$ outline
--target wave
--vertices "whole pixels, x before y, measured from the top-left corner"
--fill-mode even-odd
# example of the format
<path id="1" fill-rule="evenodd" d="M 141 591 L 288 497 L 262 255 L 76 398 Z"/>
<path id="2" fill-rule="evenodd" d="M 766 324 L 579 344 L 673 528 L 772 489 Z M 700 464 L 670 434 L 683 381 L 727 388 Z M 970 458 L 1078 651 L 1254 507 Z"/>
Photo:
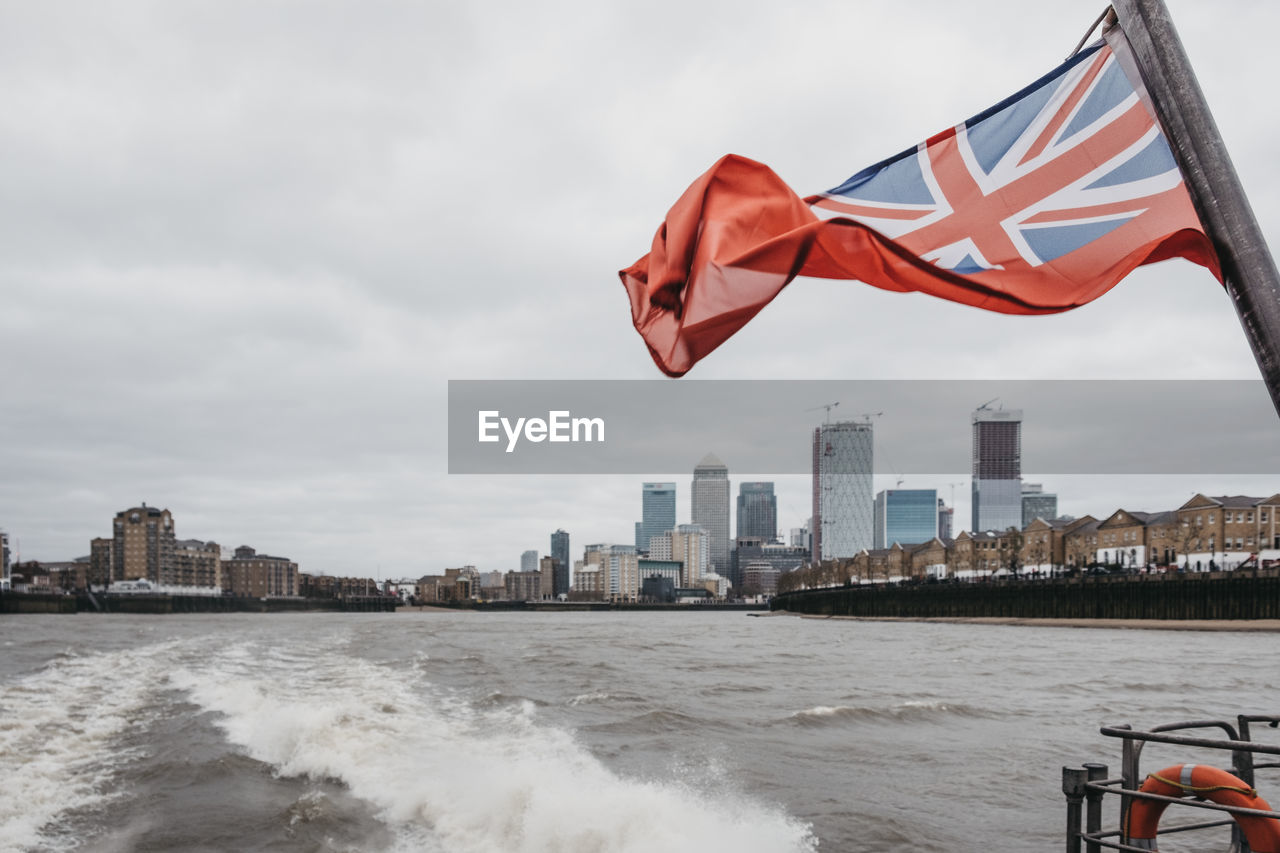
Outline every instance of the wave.
<path id="1" fill-rule="evenodd" d="M 700 695 L 713 696 L 731 694 L 754 693 L 768 693 L 775 689 L 771 686 L 731 683 L 709 685 L 699 690 Z"/>
<path id="2" fill-rule="evenodd" d="M 394 849 L 477 853 L 500 850 L 516 853 L 638 853 L 655 850 L 696 853 L 712 849 L 735 849 L 745 853 L 817 850 L 809 826 L 766 804 L 735 792 L 727 781 L 719 793 L 680 778 L 642 780 L 623 777 L 609 770 L 567 731 L 539 723 L 533 702 L 473 704 L 424 684 L 388 678 L 386 670 L 360 660 L 331 656 L 315 659 L 309 669 L 276 672 L 233 655 L 220 655 L 204 666 L 176 669 L 169 680 L 200 707 L 218 713 L 215 722 L 232 742 L 282 776 L 340 781 L 351 794 L 369 803 L 397 837 Z M 300 803 L 298 817 L 303 820 L 313 804 Z"/>
<path id="3" fill-rule="evenodd" d="M 653 710 L 625 719 L 583 727 L 587 731 L 631 735 L 663 734 L 676 730 L 687 732 L 694 731 L 704 732 L 709 729 L 724 727 L 722 722 L 668 710 Z"/>
<path id="4" fill-rule="evenodd" d="M 595 691 L 574 696 L 565 703 L 570 706 L 576 706 L 592 704 L 619 703 L 636 703 L 645 701 L 642 697 L 628 693 L 616 693 L 604 691 Z"/>
<path id="5" fill-rule="evenodd" d="M 970 705 L 937 701 L 907 701 L 889 707 L 881 708 L 865 706 L 817 706 L 792 713 L 781 722 L 813 727 L 840 725 L 852 722 L 877 722 L 926 721 L 959 717 L 964 718 L 981 718 L 993 716 L 990 712 Z"/>
<path id="6" fill-rule="evenodd" d="M 490 693 L 475 702 L 477 706 L 483 708 L 495 708 L 514 707 L 522 709 L 526 702 L 534 707 L 545 707 L 548 703 L 543 700 L 517 695 L 505 694 L 499 691 Z"/>

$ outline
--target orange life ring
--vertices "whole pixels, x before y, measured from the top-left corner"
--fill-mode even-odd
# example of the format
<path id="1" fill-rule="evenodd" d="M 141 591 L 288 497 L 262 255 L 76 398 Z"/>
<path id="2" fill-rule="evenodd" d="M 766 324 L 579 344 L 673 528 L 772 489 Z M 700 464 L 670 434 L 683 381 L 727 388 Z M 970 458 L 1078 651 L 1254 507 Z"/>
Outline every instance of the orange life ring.
<path id="1" fill-rule="evenodd" d="M 1204 765 L 1184 764 L 1172 766 L 1148 776 L 1138 791 L 1172 797 L 1200 797 L 1222 805 L 1269 810 L 1269 804 L 1239 778 L 1219 768 Z M 1156 851 L 1157 824 L 1169 803 L 1153 800 L 1133 799 L 1126 817 L 1125 834 L 1130 845 Z M 1253 853 L 1280 853 L 1280 820 L 1261 816 L 1233 815 Z"/>

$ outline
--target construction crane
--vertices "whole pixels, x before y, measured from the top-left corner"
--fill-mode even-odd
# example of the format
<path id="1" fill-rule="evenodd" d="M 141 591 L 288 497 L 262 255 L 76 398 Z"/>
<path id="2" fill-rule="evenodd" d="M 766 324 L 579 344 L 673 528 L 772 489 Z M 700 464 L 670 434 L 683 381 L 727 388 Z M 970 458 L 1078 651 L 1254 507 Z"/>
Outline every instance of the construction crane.
<path id="1" fill-rule="evenodd" d="M 985 410 L 993 403 L 997 402 L 1001 398 L 997 397 L 992 399 L 977 407 L 976 411 L 980 411 Z"/>
<path id="2" fill-rule="evenodd" d="M 824 423 L 830 423 L 830 417 L 831 409 L 838 407 L 839 403 L 838 401 L 805 409 L 804 411 L 815 411 L 819 409 L 824 409 L 826 412 L 826 417 Z"/>
<path id="3" fill-rule="evenodd" d="M 863 413 L 860 417 L 866 424 L 871 424 L 873 418 L 881 417 L 883 414 L 883 412 L 875 412 L 873 413 Z"/>

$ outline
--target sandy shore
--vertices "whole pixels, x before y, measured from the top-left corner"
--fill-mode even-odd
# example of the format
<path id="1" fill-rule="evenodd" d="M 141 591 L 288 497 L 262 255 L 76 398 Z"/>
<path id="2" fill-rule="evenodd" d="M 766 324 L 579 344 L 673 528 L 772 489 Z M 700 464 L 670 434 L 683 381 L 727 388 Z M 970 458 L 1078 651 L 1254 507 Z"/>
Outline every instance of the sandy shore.
<path id="1" fill-rule="evenodd" d="M 825 619 L 865 621 L 921 622 L 992 625 L 1007 625 L 1041 627 L 1093 628 L 1197 631 L 1274 632 L 1280 632 L 1280 620 L 1176 620 L 1045 618 L 987 617 L 957 618 L 944 617 L 926 618 L 825 616 L 805 614 L 789 614 L 811 619 Z"/>

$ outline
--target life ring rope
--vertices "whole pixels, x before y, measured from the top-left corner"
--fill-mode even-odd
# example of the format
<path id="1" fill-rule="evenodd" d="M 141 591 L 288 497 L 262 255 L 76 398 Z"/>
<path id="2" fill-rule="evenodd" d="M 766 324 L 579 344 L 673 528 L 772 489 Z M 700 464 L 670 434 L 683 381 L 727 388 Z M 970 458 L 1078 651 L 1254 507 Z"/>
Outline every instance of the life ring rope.
<path id="1" fill-rule="evenodd" d="M 1255 799 L 1258 795 L 1256 788 L 1229 785 L 1195 786 L 1162 776 L 1157 773 L 1150 773 L 1147 777 L 1191 793 L 1210 793 L 1220 791 L 1233 791 Z"/>

